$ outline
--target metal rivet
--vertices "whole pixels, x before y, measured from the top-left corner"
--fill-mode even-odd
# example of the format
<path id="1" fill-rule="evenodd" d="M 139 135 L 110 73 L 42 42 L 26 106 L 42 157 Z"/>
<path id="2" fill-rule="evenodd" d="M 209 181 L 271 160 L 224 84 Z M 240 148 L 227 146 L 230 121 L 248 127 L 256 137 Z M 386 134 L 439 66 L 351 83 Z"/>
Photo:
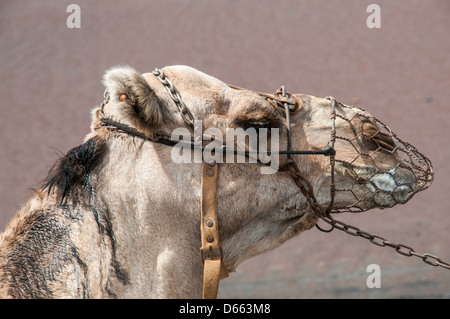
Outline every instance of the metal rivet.
<path id="1" fill-rule="evenodd" d="M 215 160 L 211 160 L 206 163 L 210 166 L 215 166 L 216 165 L 216 161 Z"/>
<path id="2" fill-rule="evenodd" d="M 207 242 L 211 243 L 214 242 L 214 237 L 212 236 L 208 236 L 207 238 Z"/>
<path id="3" fill-rule="evenodd" d="M 208 168 L 206 172 L 208 176 L 213 176 L 214 174 L 214 170 L 210 168 Z"/>
<path id="4" fill-rule="evenodd" d="M 208 227 L 212 227 L 214 224 L 212 220 L 207 220 L 206 224 Z"/>

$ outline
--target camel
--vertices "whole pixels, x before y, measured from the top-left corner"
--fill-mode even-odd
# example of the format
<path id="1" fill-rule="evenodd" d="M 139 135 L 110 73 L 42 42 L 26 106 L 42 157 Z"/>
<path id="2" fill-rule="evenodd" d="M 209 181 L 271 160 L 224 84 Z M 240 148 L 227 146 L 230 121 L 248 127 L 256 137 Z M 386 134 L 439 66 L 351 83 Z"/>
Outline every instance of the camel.
<path id="1" fill-rule="evenodd" d="M 408 157 L 400 155 L 399 140 L 387 133 L 381 133 L 380 125 L 365 111 L 338 103 L 334 99 L 316 97 L 305 94 L 264 94 L 226 84 L 220 80 L 188 66 L 166 66 L 159 72 L 140 73 L 130 66 L 116 66 L 106 71 L 103 80 L 107 94 L 102 105 L 93 109 L 91 129 L 81 144 L 71 149 L 54 164 L 41 186 L 13 218 L 0 236 L 0 298 L 202 298 L 204 260 L 200 257 L 203 166 L 209 165 L 216 170 L 206 170 L 207 174 L 215 175 L 215 205 L 220 243 L 221 271 L 231 273 L 245 260 L 277 248 L 288 240 L 315 226 L 320 217 L 318 210 L 331 212 L 338 207 L 363 211 L 376 208 L 388 208 L 407 201 L 424 184 Z M 200 137 L 209 129 L 222 139 L 228 138 L 227 128 L 249 130 L 247 140 L 242 140 L 244 152 L 259 146 L 250 147 L 250 132 L 257 133 L 257 138 L 267 141 L 267 150 L 312 150 L 322 155 L 293 155 L 288 152 L 268 152 L 271 161 L 263 163 L 261 159 L 236 162 L 237 154 L 207 162 L 195 160 L 195 150 L 180 161 L 174 160 L 176 146 L 183 141 L 177 130 L 191 134 L 193 140 L 184 139 L 184 143 L 203 146 L 221 139 L 197 140 L 191 125 L 201 121 Z M 333 128 L 339 137 L 332 141 L 335 153 L 330 151 L 330 135 Z M 264 138 L 258 133 L 271 133 L 278 139 Z M 262 173 L 261 168 L 268 168 L 276 162 L 272 172 Z M 305 191 L 297 186 L 303 181 L 310 190 Z M 288 165 L 295 168 L 297 179 L 293 178 Z M 280 106 L 288 104 L 294 108 L 291 112 Z M 220 154 L 217 147 L 209 156 Z M 333 107 L 334 120 L 329 119 Z"/>

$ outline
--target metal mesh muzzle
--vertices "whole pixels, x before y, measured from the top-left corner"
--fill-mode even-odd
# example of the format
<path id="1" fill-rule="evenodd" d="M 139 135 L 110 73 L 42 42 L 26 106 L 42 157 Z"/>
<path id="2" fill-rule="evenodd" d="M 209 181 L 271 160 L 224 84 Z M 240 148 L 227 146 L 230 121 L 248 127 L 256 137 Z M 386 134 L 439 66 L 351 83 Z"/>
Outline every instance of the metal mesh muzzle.
<path id="1" fill-rule="evenodd" d="M 385 124 L 359 107 L 345 105 L 336 101 L 336 107 L 333 113 L 335 129 L 332 134 L 332 139 L 336 153 L 332 163 L 334 167 L 335 200 L 331 213 L 352 212 L 361 212 L 375 207 L 384 208 L 405 203 L 417 193 L 429 187 L 433 179 L 433 171 L 431 161 L 408 142 L 403 141 Z"/>

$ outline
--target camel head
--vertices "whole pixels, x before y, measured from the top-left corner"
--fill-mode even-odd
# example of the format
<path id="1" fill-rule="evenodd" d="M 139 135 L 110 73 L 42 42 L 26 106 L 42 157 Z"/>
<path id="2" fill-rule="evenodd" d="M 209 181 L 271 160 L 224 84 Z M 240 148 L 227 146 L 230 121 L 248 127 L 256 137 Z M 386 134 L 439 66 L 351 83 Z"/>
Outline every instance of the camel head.
<path id="1" fill-rule="evenodd" d="M 303 94 L 293 94 L 288 96 L 296 102 L 288 124 L 285 110 L 268 95 L 234 87 L 190 67 L 172 66 L 163 69 L 165 77 L 171 80 L 172 92 L 152 73 L 140 74 L 128 67 L 113 68 L 105 74 L 104 82 L 110 97 L 101 115 L 124 123 L 149 136 L 161 133 L 176 139 L 195 140 L 195 133 L 213 135 L 209 146 L 215 150 L 209 153 L 220 166 L 218 188 L 218 211 L 225 255 L 231 268 L 244 259 L 274 248 L 301 231 L 311 228 L 318 221 L 306 199 L 285 168 L 289 160 L 286 154 L 276 154 L 276 150 L 287 150 L 287 131 L 290 126 L 291 149 L 317 151 L 334 145 L 335 157 L 320 155 L 292 155 L 300 174 L 307 179 L 320 206 L 333 212 L 350 211 L 365 211 L 369 209 L 391 207 L 399 203 L 404 203 L 418 191 L 428 186 L 431 180 L 430 162 L 409 144 L 400 139 L 386 126 L 364 110 L 335 102 L 329 98 L 319 98 Z M 199 199 L 198 165 L 206 156 L 205 149 L 201 150 L 200 160 L 192 148 L 178 149 L 157 145 L 147 157 L 148 161 L 156 160 L 162 172 L 156 174 L 173 177 L 179 184 L 164 191 L 170 192 L 181 191 L 186 197 L 179 208 L 192 198 Z M 265 142 L 268 150 L 275 150 L 264 163 L 248 157 L 246 161 L 234 154 L 226 156 L 221 151 L 222 145 L 257 151 L 261 148 L 260 140 Z M 178 93 L 191 115 L 195 127 L 189 126 L 173 97 L 174 93 Z M 230 131 L 248 133 L 242 140 L 226 133 Z M 94 114 L 93 127 L 99 127 L 99 109 Z M 329 189 L 334 179 L 335 195 L 333 200 Z M 141 180 L 143 185 L 155 182 L 153 176 L 150 181 Z M 252 144 L 251 133 L 255 134 L 256 142 Z M 270 166 L 273 170 L 260 170 Z M 165 184 L 161 182 L 161 193 Z"/>
<path id="2" fill-rule="evenodd" d="M 222 275 L 234 270 L 242 261 L 275 248 L 294 236 L 311 228 L 331 213 L 364 211 L 375 208 L 387 208 L 408 201 L 414 194 L 430 185 L 433 175 L 430 161 L 412 146 L 398 137 L 384 124 L 364 110 L 342 104 L 331 98 L 319 98 L 304 94 L 290 94 L 282 90 L 270 95 L 233 86 L 187 66 L 173 66 L 143 74 L 126 66 L 111 68 L 104 76 L 105 100 L 92 113 L 91 131 L 82 144 L 71 149 L 54 164 L 42 186 L 15 217 L 0 238 L 0 296 L 21 297 L 92 297 L 133 297 L 196 298 L 202 296 L 204 274 L 215 272 L 214 283 Z M 208 296 L 215 296 L 216 284 L 212 289 L 205 289 Z"/>

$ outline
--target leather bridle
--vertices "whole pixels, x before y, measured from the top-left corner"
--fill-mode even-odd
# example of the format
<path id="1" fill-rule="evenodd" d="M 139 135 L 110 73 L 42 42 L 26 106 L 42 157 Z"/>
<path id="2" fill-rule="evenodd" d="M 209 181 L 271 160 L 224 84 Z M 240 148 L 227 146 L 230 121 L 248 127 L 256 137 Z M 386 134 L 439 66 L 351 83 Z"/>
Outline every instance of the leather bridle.
<path id="1" fill-rule="evenodd" d="M 276 152 L 287 157 L 286 166 L 295 182 L 307 200 L 317 217 L 322 218 L 327 217 L 332 210 L 335 192 L 334 179 L 334 160 L 335 154 L 334 145 L 336 133 L 335 128 L 335 98 L 328 98 L 331 103 L 331 134 L 330 143 L 321 150 L 292 150 L 292 137 L 290 116 L 301 109 L 301 103 L 282 87 L 273 94 L 254 92 L 266 98 L 274 107 L 278 107 L 284 112 L 287 126 L 286 134 L 287 142 L 287 149 Z M 220 280 L 228 276 L 227 269 L 223 262 L 219 238 L 219 232 L 217 212 L 217 199 L 216 194 L 217 188 L 218 164 L 214 162 L 207 162 L 203 159 L 201 186 L 201 244 L 200 253 L 204 265 L 203 288 L 203 299 L 216 299 Z M 318 203 L 310 182 L 301 173 L 293 159 L 293 155 L 318 155 L 329 156 L 331 170 L 330 203 L 325 211 Z M 173 140 L 168 134 L 160 133 L 149 136 L 127 125 L 105 117 L 103 110 L 104 106 L 109 102 L 109 95 L 106 90 L 99 114 L 102 125 L 97 128 L 104 127 L 124 132 L 130 135 L 154 142 L 170 146 L 180 145 L 180 140 Z M 165 87 L 177 107 L 184 122 L 193 129 L 194 117 L 184 103 L 178 91 L 170 80 L 166 77 L 161 69 L 155 69 L 153 73 Z M 187 147 L 204 149 L 202 141 L 190 141 Z M 239 150 L 228 150 L 224 144 L 221 151 L 226 152 L 230 151 L 239 154 Z M 232 85 L 228 85 L 231 89 L 240 90 L 244 89 Z M 243 151 L 244 155 L 249 155 L 249 151 Z M 123 94 L 120 100 L 128 98 Z M 327 231 L 320 228 L 316 225 L 320 230 Z"/>

